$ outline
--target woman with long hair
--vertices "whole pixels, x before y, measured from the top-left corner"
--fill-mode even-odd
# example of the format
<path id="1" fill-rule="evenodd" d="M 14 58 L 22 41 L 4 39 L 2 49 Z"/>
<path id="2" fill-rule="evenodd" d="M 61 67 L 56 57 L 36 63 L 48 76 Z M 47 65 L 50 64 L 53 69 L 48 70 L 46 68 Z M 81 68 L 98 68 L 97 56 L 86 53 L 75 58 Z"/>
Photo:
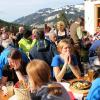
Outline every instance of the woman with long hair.
<path id="1" fill-rule="evenodd" d="M 54 83 L 50 81 L 50 68 L 46 62 L 42 60 L 40 60 L 34 59 L 36 60 L 32 60 L 27 66 L 27 68 L 26 68 L 29 79 L 29 81 L 31 92 L 31 99 L 34 100 L 70 100 L 70 97 L 69 97 L 67 92 L 62 85 L 58 84 L 59 83 Z"/>

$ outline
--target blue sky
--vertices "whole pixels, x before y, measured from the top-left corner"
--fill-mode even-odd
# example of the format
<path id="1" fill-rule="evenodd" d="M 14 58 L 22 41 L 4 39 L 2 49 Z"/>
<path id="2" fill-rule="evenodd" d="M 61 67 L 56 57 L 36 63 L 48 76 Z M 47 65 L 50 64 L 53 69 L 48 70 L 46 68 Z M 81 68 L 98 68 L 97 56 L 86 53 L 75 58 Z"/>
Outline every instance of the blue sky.
<path id="1" fill-rule="evenodd" d="M 20 17 L 33 13 L 40 9 L 45 8 L 49 8 L 47 7 L 53 8 L 57 8 L 61 7 L 65 5 L 72 4 L 78 4 L 83 3 L 84 0 L 0 0 L 0 19 L 4 19 L 3 20 L 11 22 L 12 21 Z"/>

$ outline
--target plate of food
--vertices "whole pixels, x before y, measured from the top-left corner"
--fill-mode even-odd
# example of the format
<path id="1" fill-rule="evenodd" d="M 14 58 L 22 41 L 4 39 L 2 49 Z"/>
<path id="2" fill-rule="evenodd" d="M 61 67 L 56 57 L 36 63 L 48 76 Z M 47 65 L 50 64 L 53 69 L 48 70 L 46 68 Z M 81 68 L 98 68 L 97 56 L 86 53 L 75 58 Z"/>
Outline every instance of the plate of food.
<path id="1" fill-rule="evenodd" d="M 82 90 L 89 89 L 91 85 L 92 84 L 88 81 L 82 80 L 79 80 L 72 82 L 72 84 L 71 84 L 73 88 L 80 90 Z"/>
<path id="2" fill-rule="evenodd" d="M 87 93 L 91 85 L 92 84 L 88 81 L 84 80 L 76 80 L 72 82 L 71 83 L 70 87 L 72 91 L 83 93 Z"/>

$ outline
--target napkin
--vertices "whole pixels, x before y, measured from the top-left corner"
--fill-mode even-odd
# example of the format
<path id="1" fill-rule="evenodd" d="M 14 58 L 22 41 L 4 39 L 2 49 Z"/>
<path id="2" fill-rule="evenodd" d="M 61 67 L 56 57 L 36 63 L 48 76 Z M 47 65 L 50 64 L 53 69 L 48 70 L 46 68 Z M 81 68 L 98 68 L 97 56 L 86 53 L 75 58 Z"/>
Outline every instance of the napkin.
<path id="1" fill-rule="evenodd" d="M 14 95 L 7 100 L 18 100 L 16 95 Z"/>
<path id="2" fill-rule="evenodd" d="M 68 91 L 70 91 L 70 87 L 69 89 L 70 86 L 70 83 L 64 82 L 58 82 Z"/>
<path id="3" fill-rule="evenodd" d="M 83 94 L 75 93 L 73 93 L 74 97 L 79 100 L 83 100 Z"/>

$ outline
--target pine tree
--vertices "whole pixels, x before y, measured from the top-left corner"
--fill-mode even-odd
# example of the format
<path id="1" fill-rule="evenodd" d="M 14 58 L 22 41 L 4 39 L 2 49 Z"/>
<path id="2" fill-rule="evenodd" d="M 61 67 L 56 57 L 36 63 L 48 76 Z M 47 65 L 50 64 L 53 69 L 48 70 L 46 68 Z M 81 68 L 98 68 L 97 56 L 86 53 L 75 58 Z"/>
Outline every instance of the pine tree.
<path id="1" fill-rule="evenodd" d="M 60 13 L 58 19 L 57 17 L 57 21 L 63 21 L 64 22 L 66 27 L 70 26 L 69 25 L 69 22 L 67 16 L 65 12 L 65 10 L 62 10 Z"/>

